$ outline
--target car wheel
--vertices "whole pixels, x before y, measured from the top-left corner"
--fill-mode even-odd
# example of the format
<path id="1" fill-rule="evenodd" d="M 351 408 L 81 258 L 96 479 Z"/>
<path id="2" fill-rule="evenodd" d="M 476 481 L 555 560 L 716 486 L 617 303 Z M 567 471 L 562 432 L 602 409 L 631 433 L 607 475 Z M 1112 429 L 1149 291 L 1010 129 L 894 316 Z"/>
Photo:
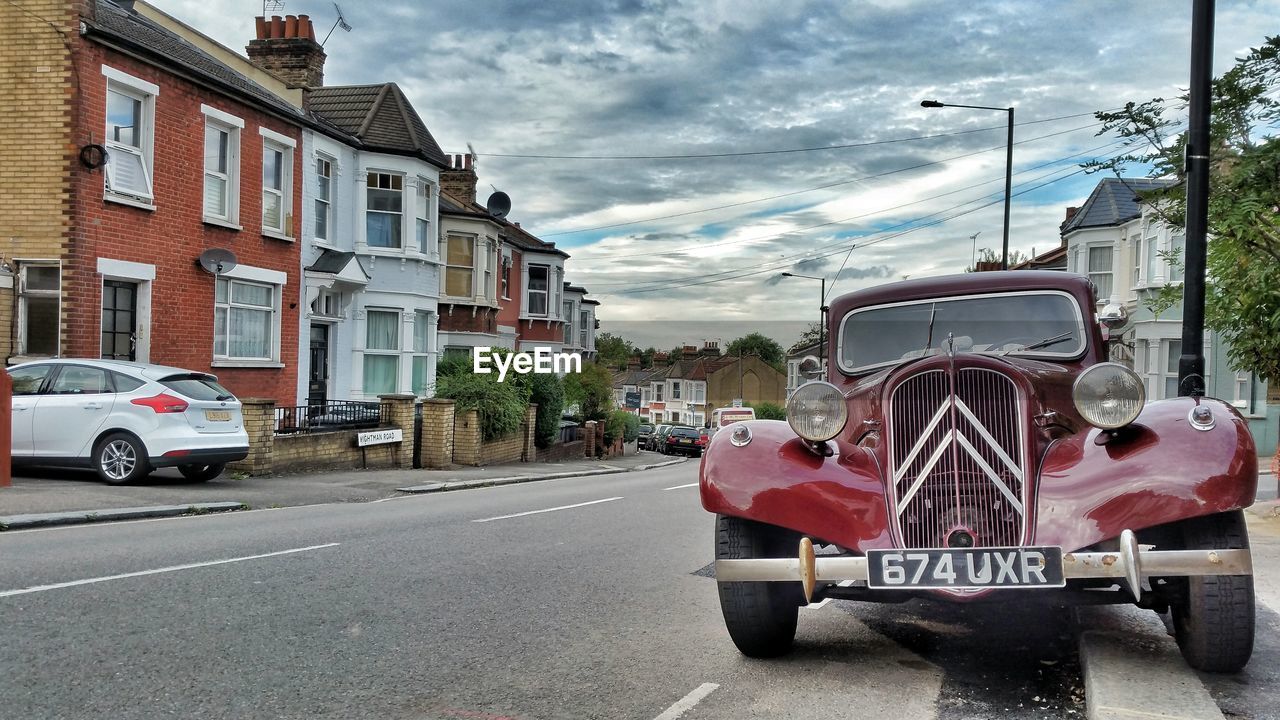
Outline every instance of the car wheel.
<path id="1" fill-rule="evenodd" d="M 1198 670 L 1223 673 L 1236 672 L 1246 665 L 1253 651 L 1255 627 L 1255 602 L 1252 575 L 1232 575 L 1228 576 L 1192 576 L 1185 579 L 1185 591 L 1170 605 L 1175 637 L 1182 654 L 1190 666 Z M 1242 510 L 1189 519 L 1181 523 L 1185 549 L 1241 549 L 1249 547 L 1247 531 Z"/>
<path id="2" fill-rule="evenodd" d="M 799 607 L 803 601 L 800 582 L 717 582 L 723 617 L 730 636 L 739 651 L 750 657 L 761 658 L 777 657 L 790 651 L 795 637 Z M 735 517 L 719 515 L 716 522 L 716 559 L 743 559 L 794 556 L 798 548 L 799 536 L 779 528 Z"/>
<path id="3" fill-rule="evenodd" d="M 221 474 L 225 468 L 225 464 L 218 463 L 205 465 L 191 464 L 178 466 L 179 472 L 188 480 L 192 482 L 206 482 L 215 478 Z"/>
<path id="4" fill-rule="evenodd" d="M 134 482 L 147 475 L 150 470 L 145 449 L 140 441 L 133 436 L 125 433 L 114 433 L 103 438 L 96 447 L 93 454 L 94 468 L 102 480 L 109 484 L 122 484 Z"/>

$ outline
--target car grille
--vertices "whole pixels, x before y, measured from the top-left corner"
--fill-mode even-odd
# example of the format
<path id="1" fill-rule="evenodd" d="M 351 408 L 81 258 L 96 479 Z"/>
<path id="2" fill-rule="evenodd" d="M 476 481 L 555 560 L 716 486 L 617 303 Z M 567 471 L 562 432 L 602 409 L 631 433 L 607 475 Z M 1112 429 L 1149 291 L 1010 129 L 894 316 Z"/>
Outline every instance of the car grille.
<path id="1" fill-rule="evenodd" d="M 956 370 L 931 370 L 909 377 L 895 388 L 890 399 L 888 419 L 892 501 L 903 547 L 947 547 L 949 534 L 958 529 L 967 530 L 975 546 L 1015 546 L 1025 541 L 1026 474 L 1027 460 L 1022 408 L 1017 387 L 1005 374 L 981 368 L 963 368 Z"/>

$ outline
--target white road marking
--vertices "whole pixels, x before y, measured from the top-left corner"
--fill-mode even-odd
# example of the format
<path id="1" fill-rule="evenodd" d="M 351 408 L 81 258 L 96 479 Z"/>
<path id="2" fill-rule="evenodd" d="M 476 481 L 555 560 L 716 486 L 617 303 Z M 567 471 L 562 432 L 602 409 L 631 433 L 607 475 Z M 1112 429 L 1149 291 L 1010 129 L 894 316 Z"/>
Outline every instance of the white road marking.
<path id="1" fill-rule="evenodd" d="M 173 566 L 155 569 L 52 584 L 5 591 L 0 591 L 0 597 L 6 597 L 109 581 L 171 572 L 278 556 L 337 546 L 338 542 L 291 549 L 256 555 Z"/>
<path id="2" fill-rule="evenodd" d="M 691 709 L 712 692 L 720 686 L 715 683 L 704 683 L 672 705 L 659 715 L 654 720 L 675 720 Z"/>
<path id="3" fill-rule="evenodd" d="M 665 488 L 663 490 L 671 490 L 695 487 L 700 484 L 697 482 L 690 483 L 671 487 Z"/>
<path id="4" fill-rule="evenodd" d="M 624 499 L 620 496 L 574 504 L 530 511 L 480 519 L 473 520 L 472 522 L 481 523 L 530 515 L 575 508 L 607 502 Z"/>

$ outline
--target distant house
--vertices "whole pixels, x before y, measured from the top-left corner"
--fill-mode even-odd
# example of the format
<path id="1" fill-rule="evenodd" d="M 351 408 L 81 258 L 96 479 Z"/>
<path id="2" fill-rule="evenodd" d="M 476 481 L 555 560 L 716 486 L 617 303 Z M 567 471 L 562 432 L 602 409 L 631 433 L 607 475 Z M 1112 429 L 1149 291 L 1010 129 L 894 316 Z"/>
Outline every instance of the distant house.
<path id="1" fill-rule="evenodd" d="M 786 363 L 787 369 L 785 393 L 787 400 L 799 386 L 814 380 L 823 380 L 820 358 L 820 344 L 815 342 L 804 346 L 794 348 L 786 355 Z"/>
<path id="2" fill-rule="evenodd" d="M 1162 222 L 1152 202 L 1145 202 L 1140 195 L 1172 186 L 1172 180 L 1105 178 L 1097 185 L 1084 204 L 1061 225 L 1068 271 L 1088 275 L 1097 289 L 1098 310 L 1109 304 L 1123 305 L 1131 316 L 1128 325 L 1120 331 L 1120 343 L 1113 346 L 1113 358 L 1132 367 L 1145 379 L 1148 401 L 1177 396 L 1178 359 L 1181 354 L 1182 307 L 1180 303 L 1156 316 L 1145 303 L 1165 283 L 1180 284 L 1183 280 L 1181 257 L 1186 243 L 1183 231 Z M 1256 442 L 1263 452 L 1271 451 L 1280 432 L 1280 406 L 1267 403 L 1267 385 L 1252 374 L 1231 368 L 1224 339 L 1207 330 L 1204 343 L 1206 393 L 1234 404 L 1247 419 Z"/>

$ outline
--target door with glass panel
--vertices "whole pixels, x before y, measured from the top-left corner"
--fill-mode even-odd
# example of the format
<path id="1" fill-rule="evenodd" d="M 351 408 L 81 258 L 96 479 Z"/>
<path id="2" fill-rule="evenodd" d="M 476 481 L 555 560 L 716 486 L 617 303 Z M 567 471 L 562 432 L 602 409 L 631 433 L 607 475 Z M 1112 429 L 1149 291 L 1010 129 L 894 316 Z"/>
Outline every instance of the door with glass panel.
<path id="1" fill-rule="evenodd" d="M 127 360 L 136 360 L 137 283 L 113 280 L 104 280 L 102 294 L 101 356 L 104 359 Z"/>
<path id="2" fill-rule="evenodd" d="M 310 329 L 310 373 L 308 389 L 308 404 L 313 406 L 324 404 L 328 394 L 329 366 L 329 326 L 325 324 L 313 323 Z"/>

